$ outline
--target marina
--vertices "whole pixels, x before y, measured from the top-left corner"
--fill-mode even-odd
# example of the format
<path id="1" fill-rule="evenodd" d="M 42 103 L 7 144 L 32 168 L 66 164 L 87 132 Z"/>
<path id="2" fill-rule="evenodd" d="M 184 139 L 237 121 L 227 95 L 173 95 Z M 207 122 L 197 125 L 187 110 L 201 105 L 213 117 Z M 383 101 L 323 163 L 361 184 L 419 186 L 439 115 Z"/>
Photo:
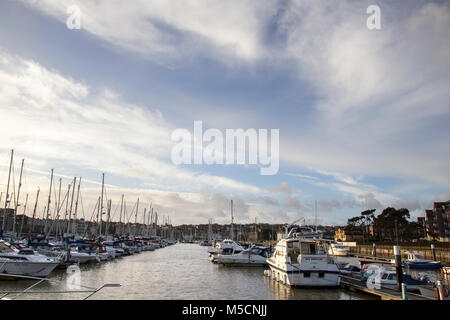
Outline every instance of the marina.
<path id="1" fill-rule="evenodd" d="M 0 2 L 0 306 L 11 305 L 14 314 L 43 311 L 61 316 L 74 311 L 96 317 L 84 308 L 91 303 L 102 318 L 122 310 L 129 316 L 140 304 L 145 315 L 187 319 L 255 316 L 270 319 L 303 317 L 306 310 L 324 317 L 372 315 L 377 310 L 384 318 L 389 312 L 371 301 L 413 301 L 409 303 L 375 303 L 399 308 L 403 318 L 415 312 L 414 307 L 440 314 L 434 307 L 423 307 L 421 301 L 442 307 L 450 300 L 450 108 L 450 2 L 440 0 L 380 1 L 329 0 L 247 1 L 199 0 L 192 1 L 20 0 Z M 20 308 L 10 300 L 20 300 L 34 308 Z M 366 304 L 362 313 L 354 312 L 354 306 Z M 71 300 L 90 300 L 80 307 Z M 64 307 L 59 313 L 53 305 Z"/>
<path id="2" fill-rule="evenodd" d="M 104 288 L 90 299 L 131 299 L 144 300 L 153 299 L 172 300 L 176 299 L 209 300 L 272 300 L 276 299 L 297 300 L 358 300 L 373 299 L 369 296 L 337 288 L 327 290 L 290 288 L 278 282 L 270 280 L 263 275 L 265 268 L 226 267 L 211 263 L 208 258 L 207 248 L 196 244 L 180 243 L 157 250 L 145 252 L 97 264 L 85 264 L 80 266 L 80 284 L 89 287 L 99 287 L 106 283 L 120 283 L 120 288 Z M 18 299 L 82 299 L 88 294 L 84 293 L 69 293 L 57 294 L 48 292 L 67 291 L 69 274 L 64 270 L 57 270 L 48 278 L 60 281 L 54 283 L 48 282 L 42 283 L 25 294 L 21 295 Z M 19 281 L 4 281 L 0 283 L 1 291 L 20 292 L 34 283 L 32 281 L 21 280 Z M 31 291 L 41 291 L 35 294 Z"/>

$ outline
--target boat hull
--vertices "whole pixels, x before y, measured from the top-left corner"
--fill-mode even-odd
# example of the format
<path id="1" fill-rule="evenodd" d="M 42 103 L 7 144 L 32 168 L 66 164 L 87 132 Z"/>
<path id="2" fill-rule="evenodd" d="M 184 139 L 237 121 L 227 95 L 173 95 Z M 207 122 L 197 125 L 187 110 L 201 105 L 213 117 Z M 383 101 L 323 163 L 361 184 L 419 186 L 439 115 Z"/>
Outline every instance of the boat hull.
<path id="1" fill-rule="evenodd" d="M 23 276 L 43 277 L 47 277 L 59 264 L 59 262 L 18 262 L 10 261 L 4 262 L 0 261 L 0 274 L 11 274 Z"/>
<path id="2" fill-rule="evenodd" d="M 266 259 L 262 257 L 259 260 L 259 257 L 253 257 L 247 258 L 228 256 L 221 256 L 219 255 L 214 258 L 213 262 L 218 264 L 230 266 L 252 266 L 257 267 L 266 266 L 267 264 Z"/>
<path id="3" fill-rule="evenodd" d="M 271 278 L 290 286 L 301 287 L 338 287 L 340 284 L 340 277 L 339 270 L 321 270 L 309 269 L 289 270 L 285 270 L 274 265 L 269 262 L 269 266 L 271 270 Z"/>
<path id="4" fill-rule="evenodd" d="M 411 269 L 440 269 L 441 267 L 441 263 L 418 263 L 404 262 L 404 266 Z"/>

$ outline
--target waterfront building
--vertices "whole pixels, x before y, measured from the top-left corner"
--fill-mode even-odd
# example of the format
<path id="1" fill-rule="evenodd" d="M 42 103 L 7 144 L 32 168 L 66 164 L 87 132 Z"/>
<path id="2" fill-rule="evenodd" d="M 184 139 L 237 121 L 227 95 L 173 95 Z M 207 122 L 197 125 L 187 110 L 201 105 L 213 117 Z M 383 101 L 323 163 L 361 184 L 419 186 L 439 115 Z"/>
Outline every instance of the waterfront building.
<path id="1" fill-rule="evenodd" d="M 427 240 L 433 241 L 450 242 L 450 199 L 445 202 L 434 202 L 433 209 L 429 210 L 425 210 L 425 216 L 422 221 L 424 228 L 425 233 Z"/>

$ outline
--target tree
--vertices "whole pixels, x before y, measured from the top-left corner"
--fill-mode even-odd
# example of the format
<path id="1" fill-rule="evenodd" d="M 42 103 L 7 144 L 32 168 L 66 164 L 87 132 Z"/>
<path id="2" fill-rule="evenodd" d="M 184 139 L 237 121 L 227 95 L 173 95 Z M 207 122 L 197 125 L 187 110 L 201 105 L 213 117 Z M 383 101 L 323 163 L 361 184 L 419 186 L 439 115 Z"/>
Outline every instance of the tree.
<path id="1" fill-rule="evenodd" d="M 361 217 L 363 221 L 362 223 L 363 225 L 363 238 L 364 236 L 364 230 L 366 230 L 367 236 L 367 241 L 369 241 L 369 233 L 367 229 L 367 226 L 371 224 L 375 218 L 374 213 L 377 210 L 375 209 L 370 209 L 362 212 L 361 213 Z"/>
<path id="2" fill-rule="evenodd" d="M 374 224 L 378 233 L 380 241 L 388 239 L 390 240 L 394 240 L 397 238 L 403 240 L 405 231 L 408 227 L 410 223 L 408 220 L 410 218 L 410 214 L 408 209 L 402 208 L 398 210 L 392 207 L 388 207 L 383 210 L 381 214 L 374 218 Z"/>

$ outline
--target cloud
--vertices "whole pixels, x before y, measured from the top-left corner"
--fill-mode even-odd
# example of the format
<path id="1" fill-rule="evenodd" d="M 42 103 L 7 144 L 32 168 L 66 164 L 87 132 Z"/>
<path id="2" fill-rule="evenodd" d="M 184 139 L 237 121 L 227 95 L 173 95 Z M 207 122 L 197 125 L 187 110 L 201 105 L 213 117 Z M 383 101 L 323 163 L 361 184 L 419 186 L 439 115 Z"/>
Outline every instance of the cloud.
<path id="1" fill-rule="evenodd" d="M 303 206 L 301 205 L 299 200 L 293 197 L 288 196 L 284 198 L 283 202 L 283 206 L 287 208 L 293 209 L 297 209 L 299 210 L 303 208 Z"/>
<path id="2" fill-rule="evenodd" d="M 419 201 L 417 200 L 401 200 L 394 202 L 392 205 L 392 207 L 399 209 L 401 208 L 405 208 L 409 210 L 409 211 L 413 211 L 422 209 L 422 207 Z"/>
<path id="3" fill-rule="evenodd" d="M 339 209 L 341 208 L 341 204 L 339 200 L 335 199 L 320 199 L 317 201 L 318 207 L 318 208 L 320 211 L 329 212 L 333 211 L 335 209 Z"/>
<path id="4" fill-rule="evenodd" d="M 376 196 L 372 193 L 366 193 L 368 194 L 360 195 L 359 198 L 363 200 L 364 206 L 365 208 L 372 209 L 382 209 L 385 207 L 374 197 Z"/>
<path id="5" fill-rule="evenodd" d="M 447 160 L 450 155 L 450 149 L 444 138 L 450 134 L 444 123 L 448 120 L 448 109 L 449 91 L 444 89 L 449 86 L 448 74 L 450 70 L 450 43 L 446 41 L 450 36 L 450 10 L 447 3 L 416 3 L 407 11 L 386 1 L 380 2 L 383 24 L 381 30 L 370 31 L 365 26 L 367 2 L 341 1 L 337 2 L 293 1 L 291 6 L 279 20 L 286 30 L 287 38 L 286 50 L 297 63 L 300 78 L 313 88 L 319 98 L 314 110 L 312 120 L 293 137 L 281 145 L 280 155 L 282 159 L 290 163 L 318 169 L 356 174 L 420 178 L 437 183 L 447 183 L 450 167 Z M 436 157 L 436 149 L 441 150 Z M 351 184 L 356 181 L 346 180 Z"/>
<path id="6" fill-rule="evenodd" d="M 98 91 L 64 76 L 56 71 L 47 69 L 32 60 L 28 61 L 0 50 L 0 100 L 3 124 L 0 128 L 0 133 L 3 138 L 0 147 L 6 154 L 12 146 L 20 156 L 26 158 L 25 168 L 30 179 L 27 184 L 41 187 L 49 185 L 48 178 L 51 166 L 55 168 L 55 176 L 66 178 L 72 173 L 77 176 L 83 171 L 87 176 L 83 181 L 83 185 L 92 180 L 92 172 L 106 172 L 107 184 L 112 179 L 131 189 L 137 184 L 143 189 L 151 185 L 158 190 L 195 193 L 205 188 L 238 193 L 261 193 L 261 188 L 229 178 L 189 170 L 170 164 L 170 151 L 173 143 L 170 139 L 173 126 L 165 120 L 161 112 L 144 106 L 130 104 L 115 92 L 108 89 Z M 167 193 L 171 196 L 166 200 L 174 210 L 183 202 L 178 194 Z M 248 211 L 246 205 L 241 200 L 236 199 L 236 209 L 242 209 L 243 214 Z M 203 197 L 203 202 L 218 203 L 219 195 L 213 194 L 212 199 Z"/>
<path id="7" fill-rule="evenodd" d="M 284 181 L 283 181 L 277 186 L 273 186 L 271 189 L 272 192 L 279 193 L 284 193 L 288 194 L 292 193 L 292 189 L 290 184 L 288 182 Z"/>
<path id="8" fill-rule="evenodd" d="M 177 62 L 203 52 L 213 52 L 216 57 L 236 58 L 251 61 L 258 58 L 264 54 L 265 49 L 261 42 L 266 23 L 277 10 L 277 2 L 264 0 L 259 2 L 257 6 L 251 0 L 235 1 L 222 1 L 218 0 L 202 1 L 177 1 L 135 0 L 131 6 L 121 1 L 110 1 L 102 2 L 91 0 L 43 0 L 29 3 L 33 7 L 59 20 L 64 24 L 68 16 L 66 11 L 69 6 L 78 5 L 82 14 L 82 30 L 90 33 L 115 47 L 141 54 L 153 60 Z"/>

